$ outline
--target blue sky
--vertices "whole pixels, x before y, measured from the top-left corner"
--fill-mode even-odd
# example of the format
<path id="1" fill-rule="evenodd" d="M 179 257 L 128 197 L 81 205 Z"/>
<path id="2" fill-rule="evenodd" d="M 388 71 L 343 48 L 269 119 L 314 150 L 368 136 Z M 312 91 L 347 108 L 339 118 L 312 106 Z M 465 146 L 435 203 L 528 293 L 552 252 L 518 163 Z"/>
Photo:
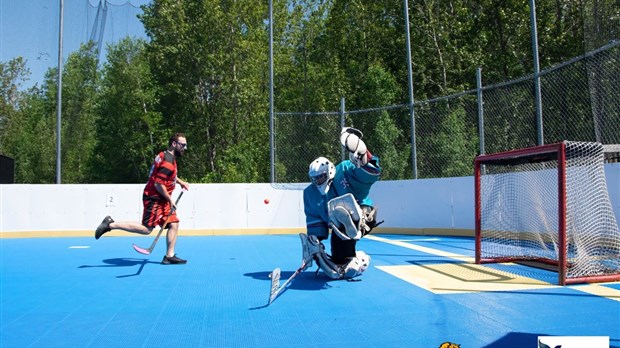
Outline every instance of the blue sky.
<path id="1" fill-rule="evenodd" d="M 36 83 L 40 84 L 48 68 L 58 66 L 58 61 L 60 4 L 60 0 L 0 0 L 0 61 L 6 62 L 18 56 L 22 57 L 27 60 L 27 66 L 31 73 L 31 79 L 22 87 L 30 87 Z M 80 44 L 87 42 L 90 38 L 97 15 L 98 0 L 64 0 L 63 41 L 63 59 L 65 63 L 70 53 L 79 49 Z M 104 44 L 116 42 L 125 36 L 138 37 L 146 37 L 141 22 L 136 18 L 136 14 L 141 13 L 140 6 L 149 2 L 149 0 L 107 0 L 107 6 L 108 10 L 103 37 Z"/>

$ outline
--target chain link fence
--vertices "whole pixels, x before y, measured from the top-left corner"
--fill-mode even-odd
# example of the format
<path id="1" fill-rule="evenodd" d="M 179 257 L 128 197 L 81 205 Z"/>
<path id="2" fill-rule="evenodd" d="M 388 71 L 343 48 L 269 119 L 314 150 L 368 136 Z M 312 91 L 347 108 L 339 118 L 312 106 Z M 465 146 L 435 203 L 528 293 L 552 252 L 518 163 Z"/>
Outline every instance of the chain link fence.
<path id="1" fill-rule="evenodd" d="M 445 97 L 414 103 L 412 113 L 408 105 L 399 105 L 360 110 L 316 113 L 274 112 L 274 126 L 275 182 L 308 182 L 307 166 L 315 157 L 324 156 L 336 163 L 346 157 L 338 140 L 342 126 L 352 126 L 363 131 L 369 150 L 380 156 L 384 180 L 394 180 L 467 176 L 473 175 L 473 160 L 478 153 L 493 153 L 538 145 L 539 136 L 546 144 L 567 140 L 597 142 L 604 144 L 620 144 L 620 41 L 615 41 L 597 50 L 534 75 L 492 86 L 487 86 Z M 541 98 L 537 101 L 535 87 L 536 78 L 540 78 Z M 542 110 L 542 128 L 538 127 L 537 102 Z"/>
<path id="2" fill-rule="evenodd" d="M 285 183 L 308 182 L 308 166 L 312 160 L 320 156 L 324 156 L 335 162 L 340 156 L 340 150 L 338 140 L 341 129 L 341 112 L 328 112 L 324 113 L 274 113 L 274 141 L 275 165 L 275 182 Z"/>

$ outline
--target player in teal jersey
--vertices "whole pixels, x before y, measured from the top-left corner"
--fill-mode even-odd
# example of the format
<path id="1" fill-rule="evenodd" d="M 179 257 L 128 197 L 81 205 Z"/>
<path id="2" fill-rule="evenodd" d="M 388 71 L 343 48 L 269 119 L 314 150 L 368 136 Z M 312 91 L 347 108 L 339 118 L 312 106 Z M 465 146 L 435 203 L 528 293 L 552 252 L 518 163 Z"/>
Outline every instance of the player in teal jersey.
<path id="1" fill-rule="evenodd" d="M 355 250 L 357 241 L 377 226 L 376 217 L 376 210 L 369 195 L 372 185 L 379 179 L 381 172 L 379 158 L 368 151 L 362 137 L 362 133 L 356 129 L 347 127 L 342 130 L 340 141 L 349 152 L 349 159 L 343 161 L 336 166 L 325 157 L 316 158 L 309 166 L 309 175 L 311 183 L 303 192 L 307 231 L 307 235 L 302 235 L 303 256 L 309 265 L 314 259 L 320 268 L 332 279 L 352 278 L 361 274 L 368 266 L 370 257 L 362 251 Z M 322 241 L 330 238 L 331 256 L 326 253 Z"/>

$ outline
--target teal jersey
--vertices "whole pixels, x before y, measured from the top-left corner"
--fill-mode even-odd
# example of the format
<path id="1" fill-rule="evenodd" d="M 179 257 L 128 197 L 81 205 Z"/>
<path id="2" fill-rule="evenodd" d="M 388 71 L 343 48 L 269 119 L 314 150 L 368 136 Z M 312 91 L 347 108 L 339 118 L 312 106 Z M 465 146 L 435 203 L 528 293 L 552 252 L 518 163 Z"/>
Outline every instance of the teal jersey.
<path id="1" fill-rule="evenodd" d="M 310 235 L 316 235 L 320 240 L 328 238 L 328 215 L 327 202 L 336 197 L 335 191 L 331 186 L 326 195 L 322 195 L 316 187 L 312 183 L 309 186 L 305 188 L 303 193 L 304 203 L 304 210 L 306 218 L 307 233 Z"/>
<path id="2" fill-rule="evenodd" d="M 369 196 L 371 186 L 378 180 L 381 173 L 381 168 L 377 157 L 374 155 L 370 162 L 361 168 L 357 168 L 351 161 L 347 160 L 343 161 L 336 166 L 336 173 L 333 181 L 327 194 L 323 196 L 312 184 L 305 188 L 303 193 L 304 203 L 304 210 L 306 217 L 307 234 L 316 236 L 320 239 L 324 239 L 328 238 L 329 231 L 327 202 L 336 197 L 349 193 L 353 194 L 359 204 L 372 206 L 373 203 Z"/>
<path id="3" fill-rule="evenodd" d="M 336 196 L 341 196 L 350 193 L 354 196 L 358 204 L 372 206 L 373 202 L 369 196 L 371 186 L 378 180 L 381 173 L 381 168 L 379 165 L 379 159 L 374 155 L 369 163 L 362 167 L 358 168 L 349 160 L 341 161 L 336 167 L 336 173 L 332 187 L 336 192 Z"/>

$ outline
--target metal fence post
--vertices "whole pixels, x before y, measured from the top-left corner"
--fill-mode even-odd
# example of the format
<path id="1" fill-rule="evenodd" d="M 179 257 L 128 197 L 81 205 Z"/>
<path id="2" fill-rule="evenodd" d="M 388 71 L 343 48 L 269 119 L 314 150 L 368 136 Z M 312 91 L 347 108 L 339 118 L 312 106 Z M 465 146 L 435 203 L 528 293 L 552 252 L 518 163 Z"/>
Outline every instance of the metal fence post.
<path id="1" fill-rule="evenodd" d="M 272 0 L 270 0 L 269 3 L 269 116 L 270 138 L 270 182 L 275 184 L 275 155 L 274 112 L 274 86 L 273 77 L 274 73 L 273 68 L 273 7 Z"/>
<path id="2" fill-rule="evenodd" d="M 485 154 L 484 128 L 484 115 L 482 95 L 482 86 L 481 69 L 479 66 L 476 71 L 477 93 L 478 117 L 479 134 L 480 154 Z"/>
<path id="3" fill-rule="evenodd" d="M 56 156 L 56 184 L 62 184 L 62 152 L 61 143 L 62 121 L 61 123 L 62 115 L 62 80 L 63 58 L 63 35 L 64 27 L 63 29 L 64 17 L 64 0 L 60 0 L 59 25 L 58 55 L 58 69 L 57 74 L 58 78 L 57 99 L 57 127 L 56 131 L 57 135 L 56 144 L 57 151 Z"/>
<path id="4" fill-rule="evenodd" d="M 530 0 L 530 7 L 531 29 L 533 55 L 535 86 L 535 103 L 536 109 L 537 131 L 537 141 L 538 145 L 544 145 L 544 140 L 543 120 L 542 109 L 541 90 L 540 81 L 540 70 L 539 63 L 538 44 L 536 15 L 535 0 Z"/>
<path id="5" fill-rule="evenodd" d="M 418 178 L 417 167 L 416 131 L 415 122 L 414 99 L 413 91 L 412 72 L 411 57 L 410 36 L 410 32 L 408 4 L 408 0 L 404 0 L 404 14 L 405 20 L 406 40 L 407 62 L 408 74 L 409 96 L 409 105 L 411 128 L 412 173 L 413 180 Z"/>

